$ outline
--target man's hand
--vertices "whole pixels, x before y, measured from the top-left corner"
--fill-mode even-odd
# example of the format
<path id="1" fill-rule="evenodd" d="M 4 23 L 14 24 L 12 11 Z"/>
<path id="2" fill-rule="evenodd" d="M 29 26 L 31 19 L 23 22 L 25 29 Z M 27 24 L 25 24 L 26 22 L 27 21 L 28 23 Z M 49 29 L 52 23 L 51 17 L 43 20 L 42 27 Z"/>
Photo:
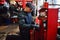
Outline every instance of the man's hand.
<path id="1" fill-rule="evenodd" d="M 39 25 L 33 24 L 30 26 L 33 28 L 35 28 L 35 30 L 39 30 L 40 26 L 39 28 Z"/>

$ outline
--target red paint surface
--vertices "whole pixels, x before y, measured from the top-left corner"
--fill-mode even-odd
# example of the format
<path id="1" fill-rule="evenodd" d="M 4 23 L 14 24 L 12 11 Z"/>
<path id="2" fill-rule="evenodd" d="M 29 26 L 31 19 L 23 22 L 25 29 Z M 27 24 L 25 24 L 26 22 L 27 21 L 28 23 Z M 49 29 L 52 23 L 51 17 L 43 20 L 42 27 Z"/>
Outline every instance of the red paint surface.
<path id="1" fill-rule="evenodd" d="M 48 2 L 44 2 L 44 3 L 43 7 L 46 8 L 48 8 Z"/>
<path id="2" fill-rule="evenodd" d="M 56 40 L 57 32 L 57 25 L 58 13 L 58 9 L 56 7 L 55 9 L 51 8 L 52 9 L 48 9 L 48 25 L 47 36 L 47 40 Z"/>
<path id="3" fill-rule="evenodd" d="M 22 1 L 23 8 L 27 7 L 26 6 L 26 0 Z"/>
<path id="4" fill-rule="evenodd" d="M 47 31 L 44 31 L 44 40 L 47 40 Z"/>
<path id="5" fill-rule="evenodd" d="M 40 24 L 39 23 L 40 27 L 40 30 L 39 31 L 35 31 L 35 40 L 43 40 L 44 38 L 44 33 L 45 35 L 44 31 L 43 22 L 42 20 L 39 20 Z"/>
<path id="6" fill-rule="evenodd" d="M 39 31 L 35 31 L 35 40 L 46 40 L 47 32 L 48 31 L 43 31 L 47 29 L 44 29 L 43 22 L 41 18 L 39 21 L 38 17 L 37 17 L 35 22 L 40 25 L 40 30 Z"/>
<path id="7" fill-rule="evenodd" d="M 0 0 L 0 4 L 4 4 L 5 0 Z"/>

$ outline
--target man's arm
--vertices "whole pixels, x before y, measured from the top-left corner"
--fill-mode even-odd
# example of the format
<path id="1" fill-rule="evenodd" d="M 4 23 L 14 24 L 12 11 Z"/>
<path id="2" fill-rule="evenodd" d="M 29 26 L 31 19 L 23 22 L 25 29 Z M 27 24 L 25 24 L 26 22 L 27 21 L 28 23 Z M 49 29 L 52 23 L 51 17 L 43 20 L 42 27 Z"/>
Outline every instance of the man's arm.
<path id="1" fill-rule="evenodd" d="M 35 28 L 37 28 L 38 30 L 39 26 L 33 23 L 31 24 L 26 24 L 25 21 L 25 16 L 21 13 L 18 15 L 19 19 L 19 23 L 20 27 L 26 27 L 30 29 Z"/>
<path id="2" fill-rule="evenodd" d="M 19 25 L 22 27 L 26 27 L 30 28 L 31 26 L 31 24 L 26 24 L 25 21 L 25 17 L 21 12 L 18 16 L 19 20 Z"/>

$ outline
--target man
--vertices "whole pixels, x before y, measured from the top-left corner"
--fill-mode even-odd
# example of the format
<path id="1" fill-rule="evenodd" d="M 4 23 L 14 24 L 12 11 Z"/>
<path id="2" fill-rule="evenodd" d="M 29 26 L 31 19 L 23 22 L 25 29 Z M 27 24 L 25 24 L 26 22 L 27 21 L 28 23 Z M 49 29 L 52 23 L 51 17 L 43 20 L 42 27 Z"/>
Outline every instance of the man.
<path id="1" fill-rule="evenodd" d="M 10 2 L 10 6 L 9 9 L 11 20 L 10 18 L 11 22 L 12 23 L 17 23 L 17 17 L 19 12 L 17 2 L 15 0 L 11 0 Z"/>
<path id="2" fill-rule="evenodd" d="M 21 38 L 21 40 L 30 40 L 30 31 L 29 30 L 35 27 L 37 27 L 37 25 L 33 24 L 32 23 L 32 19 L 33 21 L 31 13 L 33 9 L 33 5 L 31 3 L 27 3 L 26 6 L 21 13 L 20 12 L 18 18 L 19 16 L 19 26 Z"/>

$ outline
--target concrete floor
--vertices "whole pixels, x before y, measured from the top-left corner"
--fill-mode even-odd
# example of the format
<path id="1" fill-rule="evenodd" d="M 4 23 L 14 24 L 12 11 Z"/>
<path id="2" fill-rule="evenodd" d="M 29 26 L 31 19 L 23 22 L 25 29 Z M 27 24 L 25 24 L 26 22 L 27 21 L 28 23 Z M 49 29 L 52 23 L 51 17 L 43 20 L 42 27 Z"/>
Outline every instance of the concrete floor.
<path id="1" fill-rule="evenodd" d="M 9 35 L 13 35 L 14 34 L 15 36 L 18 31 L 19 33 L 19 25 L 15 24 L 9 24 L 11 25 L 4 26 L 0 26 L 0 40 L 5 40 L 6 36 Z"/>

